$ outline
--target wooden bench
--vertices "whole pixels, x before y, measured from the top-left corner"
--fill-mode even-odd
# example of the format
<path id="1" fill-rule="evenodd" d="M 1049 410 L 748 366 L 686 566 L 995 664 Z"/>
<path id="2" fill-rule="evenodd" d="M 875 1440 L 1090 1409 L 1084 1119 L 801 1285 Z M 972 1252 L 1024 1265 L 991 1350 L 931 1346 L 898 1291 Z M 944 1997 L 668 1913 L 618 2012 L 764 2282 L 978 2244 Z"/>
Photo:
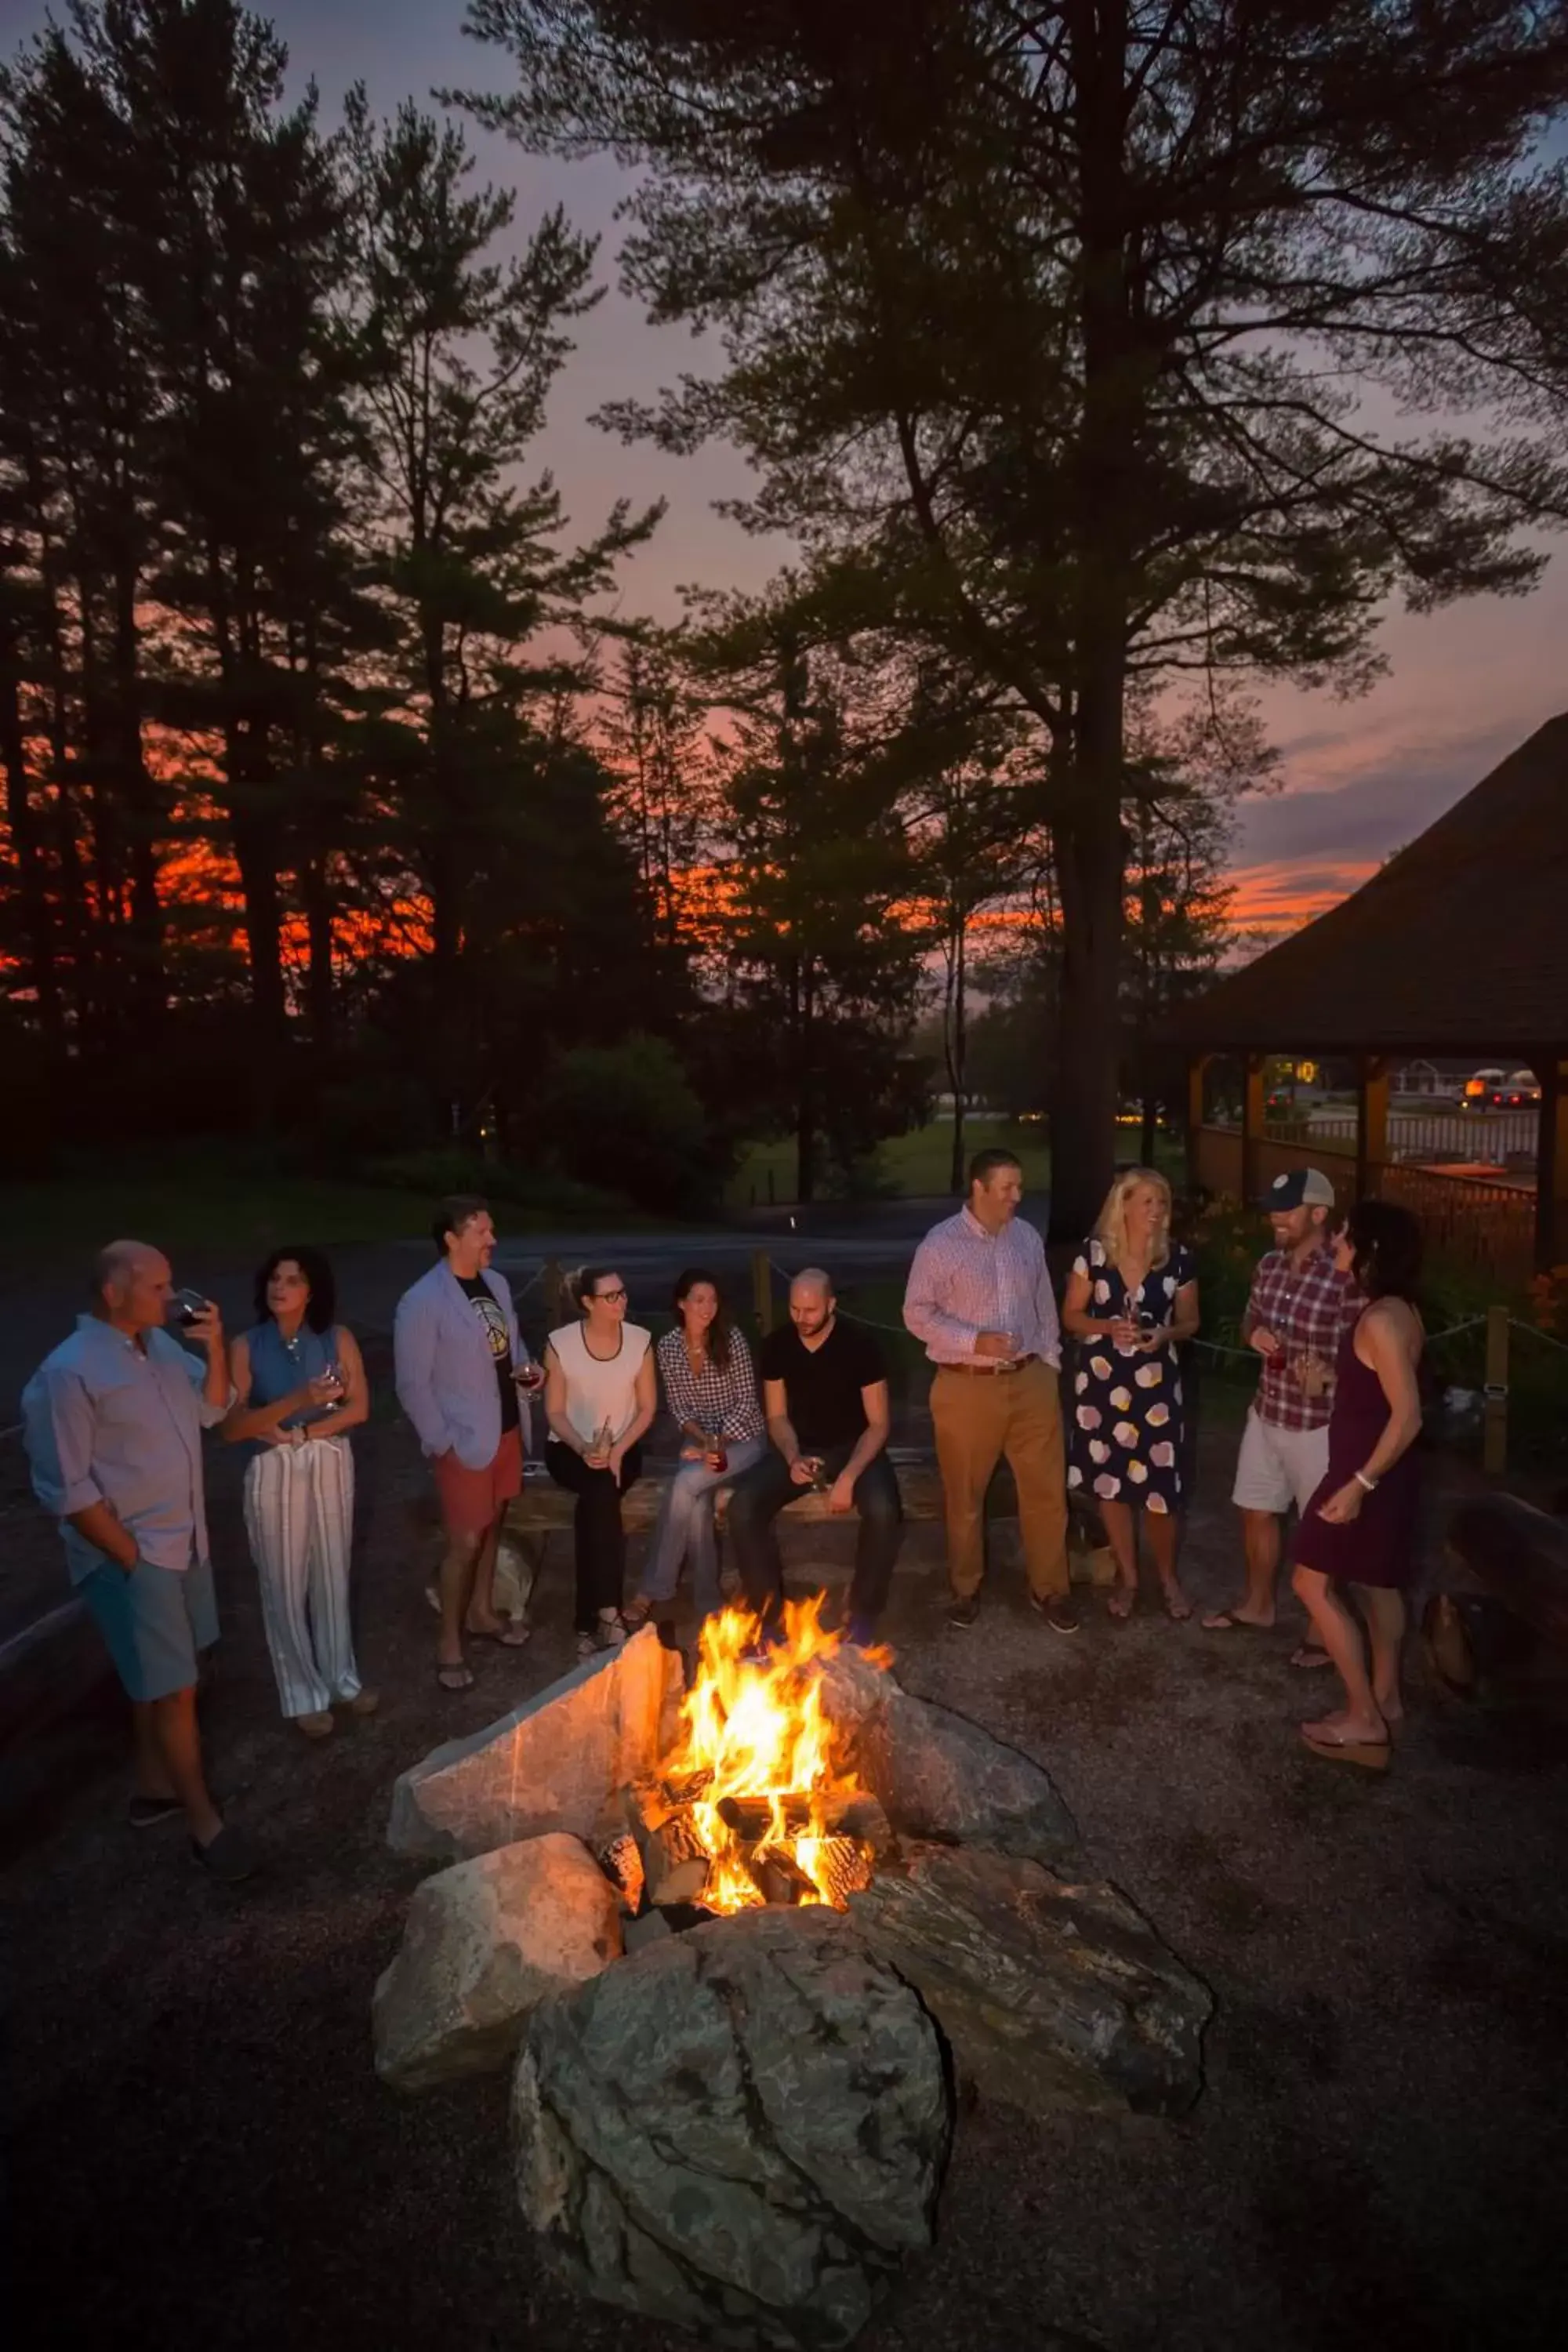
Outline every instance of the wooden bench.
<path id="1" fill-rule="evenodd" d="M 545 1545 L 551 1533 L 572 1528 L 575 1496 L 552 1481 L 541 1465 L 529 1462 L 522 1494 L 508 1507 L 504 1529 L 531 1578 L 542 1569 Z M 921 1454 L 895 1448 L 889 1451 L 897 1474 L 906 1523 L 941 1523 L 944 1515 L 942 1484 L 933 1462 Z M 677 1467 L 673 1461 L 655 1460 L 623 1497 L 623 1523 L 628 1533 L 648 1533 L 657 1520 L 664 1492 Z M 1072 1521 L 1072 1565 L 1075 1580 L 1108 1585 L 1115 1574 L 1108 1551 L 1084 1541 L 1082 1522 L 1075 1512 Z M 781 1517 L 785 1524 L 822 1523 L 842 1528 L 857 1518 L 857 1513 L 830 1514 L 826 1494 L 808 1487 L 784 1507 Z M 731 1488 L 724 1483 L 715 1490 L 715 1523 L 722 1530 Z M 1000 1518 L 991 1525 L 1016 1530 L 1016 1519 Z"/>

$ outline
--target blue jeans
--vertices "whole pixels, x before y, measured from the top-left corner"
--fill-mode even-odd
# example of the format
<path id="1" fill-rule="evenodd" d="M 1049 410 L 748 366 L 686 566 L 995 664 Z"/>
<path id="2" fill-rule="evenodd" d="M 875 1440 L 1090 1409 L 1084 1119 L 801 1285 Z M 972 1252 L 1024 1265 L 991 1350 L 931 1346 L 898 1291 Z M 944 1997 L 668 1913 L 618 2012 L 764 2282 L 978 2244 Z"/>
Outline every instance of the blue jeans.
<path id="1" fill-rule="evenodd" d="M 730 1505 L 729 1526 L 748 1607 L 768 1625 L 779 1619 L 784 1599 L 784 1577 L 774 1523 L 779 1513 L 805 1491 L 793 1481 L 782 1454 L 769 1446 L 765 1459 L 736 1485 Z M 869 1640 L 887 1600 L 901 1533 L 901 1502 L 896 1474 L 884 1451 L 874 1455 L 855 1482 L 854 1500 L 859 1521 L 847 1612 L 851 1640 Z M 849 1444 L 805 1448 L 822 1456 L 826 1476 L 831 1481 L 846 1468 L 854 1445 Z"/>
<path id="2" fill-rule="evenodd" d="M 700 1616 L 716 1612 L 721 1605 L 718 1552 L 714 1523 L 714 1491 L 758 1462 L 767 1449 L 765 1438 L 733 1443 L 726 1440 L 727 1467 L 721 1474 L 710 1470 L 705 1460 L 682 1461 L 665 1491 L 642 1583 L 644 1595 L 656 1605 L 674 1599 L 683 1561 L 690 1558 L 693 1600 Z"/>

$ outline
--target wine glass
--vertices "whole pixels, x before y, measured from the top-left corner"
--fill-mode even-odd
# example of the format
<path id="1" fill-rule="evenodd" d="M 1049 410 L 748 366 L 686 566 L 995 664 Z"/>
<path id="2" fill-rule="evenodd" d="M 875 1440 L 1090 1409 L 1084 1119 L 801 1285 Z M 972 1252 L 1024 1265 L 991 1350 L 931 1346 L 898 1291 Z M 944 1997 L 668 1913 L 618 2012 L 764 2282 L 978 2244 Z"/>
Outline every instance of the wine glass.
<path id="1" fill-rule="evenodd" d="M 198 1318 L 206 1312 L 209 1303 L 202 1293 L 188 1287 L 182 1287 L 172 1294 L 169 1303 L 169 1314 L 182 1328 L 188 1328 Z"/>
<path id="2" fill-rule="evenodd" d="M 346 1389 L 346 1381 L 340 1363 L 335 1357 L 330 1356 L 323 1366 L 321 1377 L 335 1383 L 339 1392 L 337 1396 L 323 1401 L 322 1409 L 323 1414 L 333 1413 L 342 1409 Z"/>

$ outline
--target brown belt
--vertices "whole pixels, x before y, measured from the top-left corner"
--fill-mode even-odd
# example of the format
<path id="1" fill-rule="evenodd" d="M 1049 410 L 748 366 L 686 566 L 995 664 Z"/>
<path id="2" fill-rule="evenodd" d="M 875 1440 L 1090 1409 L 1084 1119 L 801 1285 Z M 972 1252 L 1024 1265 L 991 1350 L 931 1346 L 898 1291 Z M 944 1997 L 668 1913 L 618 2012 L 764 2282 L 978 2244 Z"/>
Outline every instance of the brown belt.
<path id="1" fill-rule="evenodd" d="M 937 1368 L 941 1370 L 956 1372 L 962 1374 L 992 1377 L 1009 1374 L 1040 1360 L 1035 1352 L 1012 1360 L 980 1360 L 959 1363 L 942 1363 Z"/>

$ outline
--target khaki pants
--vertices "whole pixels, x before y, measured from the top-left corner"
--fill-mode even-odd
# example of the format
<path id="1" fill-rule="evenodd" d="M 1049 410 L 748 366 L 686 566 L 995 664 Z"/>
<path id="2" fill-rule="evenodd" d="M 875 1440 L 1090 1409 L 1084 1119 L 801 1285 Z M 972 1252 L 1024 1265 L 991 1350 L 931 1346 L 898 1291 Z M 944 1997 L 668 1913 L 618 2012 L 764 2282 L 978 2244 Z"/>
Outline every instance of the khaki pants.
<path id="1" fill-rule="evenodd" d="M 984 1567 L 984 1508 L 986 1491 L 999 1459 L 1005 1455 L 1015 1477 L 1029 1587 L 1040 1600 L 1067 1594 L 1069 1589 L 1064 1440 L 1056 1370 L 1037 1360 L 1014 1373 L 990 1375 L 939 1367 L 932 1381 L 931 1403 L 938 1462 L 943 1486 L 950 1580 L 955 1596 L 968 1599 L 980 1589 Z"/>

